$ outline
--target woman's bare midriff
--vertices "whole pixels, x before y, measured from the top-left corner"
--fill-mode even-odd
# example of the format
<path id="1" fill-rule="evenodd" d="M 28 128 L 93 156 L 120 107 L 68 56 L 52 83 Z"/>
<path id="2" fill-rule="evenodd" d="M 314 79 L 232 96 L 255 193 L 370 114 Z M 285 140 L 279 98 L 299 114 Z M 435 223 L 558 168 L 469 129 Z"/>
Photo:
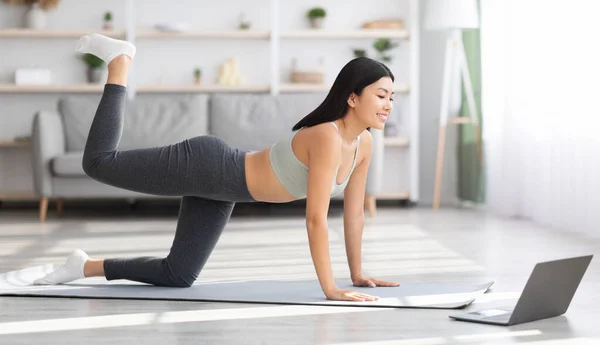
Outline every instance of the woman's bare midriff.
<path id="1" fill-rule="evenodd" d="M 281 183 L 275 174 L 271 166 L 269 155 L 270 151 L 270 147 L 260 151 L 247 153 L 245 160 L 245 164 L 246 180 L 249 192 L 257 201 L 270 202 L 275 203 L 292 201 L 297 199 L 289 193 Z M 353 161 L 356 148 L 356 144 L 342 147 L 342 157 L 339 170 L 336 179 L 338 184 L 342 183 L 349 175 Z M 308 157 L 308 153 L 301 148 L 308 146 L 308 141 L 313 139 L 307 133 L 299 133 L 294 139 L 292 144 L 294 153 L 303 164 L 307 165 Z M 360 161 L 361 152 L 357 160 Z"/>
<path id="2" fill-rule="evenodd" d="M 258 201 L 275 203 L 282 202 L 289 202 L 297 199 L 290 194 L 278 180 L 271 167 L 269 156 L 270 148 L 260 151 L 247 153 L 245 159 L 245 166 L 246 180 L 250 194 Z"/>

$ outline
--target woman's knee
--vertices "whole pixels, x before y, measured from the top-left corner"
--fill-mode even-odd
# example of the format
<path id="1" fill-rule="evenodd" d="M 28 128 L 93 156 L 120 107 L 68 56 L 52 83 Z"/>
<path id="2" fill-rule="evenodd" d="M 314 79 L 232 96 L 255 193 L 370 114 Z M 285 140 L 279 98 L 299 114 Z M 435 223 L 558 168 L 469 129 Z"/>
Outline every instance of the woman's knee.
<path id="1" fill-rule="evenodd" d="M 98 160 L 97 156 L 94 156 L 86 152 L 85 151 L 82 160 L 82 166 L 83 170 L 88 176 L 93 177 L 95 174 L 96 168 L 98 165 Z"/>
<path id="2" fill-rule="evenodd" d="M 172 279 L 169 283 L 169 285 L 170 287 L 187 288 L 191 287 L 193 285 L 194 281 L 190 281 L 182 278 L 180 277 L 181 278 Z"/>
<path id="3" fill-rule="evenodd" d="M 185 288 L 190 287 L 193 285 L 199 274 L 199 273 L 183 267 L 177 269 L 177 265 L 173 269 L 173 265 L 169 264 L 168 259 L 163 262 L 163 274 L 164 280 L 167 286 Z"/>
<path id="4" fill-rule="evenodd" d="M 101 167 L 106 164 L 106 161 L 110 159 L 110 154 L 103 153 L 101 154 L 96 154 L 85 152 L 82 159 L 82 167 L 84 172 L 89 176 L 93 178 L 98 178 L 101 171 Z"/>

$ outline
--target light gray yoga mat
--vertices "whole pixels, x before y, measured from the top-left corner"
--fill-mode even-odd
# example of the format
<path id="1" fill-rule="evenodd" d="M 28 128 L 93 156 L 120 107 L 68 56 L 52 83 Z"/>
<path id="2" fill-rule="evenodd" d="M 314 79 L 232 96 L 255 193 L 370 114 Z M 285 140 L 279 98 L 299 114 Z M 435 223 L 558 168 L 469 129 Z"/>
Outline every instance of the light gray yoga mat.
<path id="1" fill-rule="evenodd" d="M 459 283 L 402 283 L 397 287 L 384 287 L 368 288 L 354 287 L 349 280 L 337 280 L 338 288 L 351 289 L 380 297 L 378 301 L 363 302 L 331 301 L 326 299 L 317 280 L 287 281 L 262 280 L 252 281 L 197 282 L 191 288 L 179 288 L 159 287 L 122 280 L 108 282 L 103 278 L 88 278 L 61 285 L 49 286 L 31 285 L 34 280 L 53 270 L 54 265 L 43 265 L 0 274 L 0 296 L 25 296 L 116 299 L 143 299 L 230 302 L 342 306 L 455 309 L 466 307 L 491 287 L 493 282 L 479 284 Z"/>

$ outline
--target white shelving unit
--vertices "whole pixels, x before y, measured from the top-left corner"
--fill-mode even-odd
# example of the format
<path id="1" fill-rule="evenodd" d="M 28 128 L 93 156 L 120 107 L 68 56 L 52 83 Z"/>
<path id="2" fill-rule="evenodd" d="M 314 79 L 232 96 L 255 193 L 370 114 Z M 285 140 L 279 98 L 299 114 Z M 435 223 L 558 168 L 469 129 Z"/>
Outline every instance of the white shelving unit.
<path id="1" fill-rule="evenodd" d="M 139 30 L 135 37 L 138 39 L 239 39 L 262 40 L 267 40 L 270 38 L 271 32 L 266 30 L 237 30 L 215 31 L 205 31 L 197 30 L 178 32 L 166 32 L 150 30 Z"/>
<path id="2" fill-rule="evenodd" d="M 71 38 L 76 38 L 91 33 L 97 33 L 114 38 L 125 39 L 125 30 L 114 30 L 108 31 L 89 29 L 81 29 L 75 30 L 71 29 L 59 30 L 54 29 L 44 30 L 25 29 L 15 28 L 11 28 L 7 29 L 0 29 L 0 38 L 62 38 L 66 39 Z"/>
<path id="3" fill-rule="evenodd" d="M 116 38 L 143 42 L 178 39 L 199 40 L 251 40 L 269 42 L 270 73 L 269 84 L 263 85 L 248 84 L 233 86 L 210 84 L 197 85 L 191 84 L 171 85 L 167 84 L 151 85 L 137 85 L 135 80 L 136 72 L 135 67 L 130 75 L 129 89 L 134 93 L 246 92 L 251 93 L 268 93 L 275 95 L 282 93 L 311 92 L 325 92 L 329 90 L 330 84 L 301 84 L 281 82 L 280 74 L 282 67 L 279 59 L 282 40 L 369 40 L 384 37 L 403 41 L 402 49 L 409 49 L 408 60 L 401 62 L 409 71 L 407 80 L 396 79 L 395 90 L 399 102 L 408 102 L 409 112 L 400 114 L 405 119 L 400 125 L 409 126 L 408 135 L 399 137 L 385 137 L 386 156 L 407 155 L 409 160 L 387 167 L 391 172 L 385 176 L 394 176 L 392 169 L 402 169 L 401 178 L 407 179 L 405 190 L 400 190 L 376 196 L 383 199 L 403 199 L 418 200 L 419 173 L 418 146 L 409 144 L 418 142 L 419 102 L 419 0 L 403 0 L 409 3 L 409 25 L 406 29 L 394 30 L 361 29 L 341 30 L 281 30 L 278 15 L 271 15 L 269 30 L 192 30 L 181 32 L 164 32 L 151 29 L 135 27 L 135 0 L 123 1 L 126 15 L 125 30 L 103 31 L 92 29 L 31 30 L 27 29 L 0 29 L 0 39 L 75 39 L 83 35 L 94 32 Z M 39 93 L 59 94 L 64 93 L 101 93 L 104 85 L 85 84 L 30 86 L 20 86 L 12 84 L 0 84 L 0 94 Z M 279 6 L 283 0 L 269 0 L 270 13 L 279 13 Z M 11 146 L 10 142 L 0 141 L 0 147 Z M 395 62 L 389 66 L 393 70 L 399 67 Z M 393 161 L 394 157 L 385 160 Z"/>
<path id="4" fill-rule="evenodd" d="M 68 84 L 62 85 L 58 84 L 50 85 L 26 85 L 4 84 L 0 84 L 0 93 L 79 93 L 102 92 L 103 88 L 103 85 L 97 84 Z"/>
<path id="5" fill-rule="evenodd" d="M 365 29 L 345 31 L 330 31 L 312 30 L 307 30 L 288 31 L 280 33 L 280 37 L 283 39 L 375 39 L 383 37 L 399 39 L 409 39 L 409 34 L 408 30 L 387 30 Z"/>

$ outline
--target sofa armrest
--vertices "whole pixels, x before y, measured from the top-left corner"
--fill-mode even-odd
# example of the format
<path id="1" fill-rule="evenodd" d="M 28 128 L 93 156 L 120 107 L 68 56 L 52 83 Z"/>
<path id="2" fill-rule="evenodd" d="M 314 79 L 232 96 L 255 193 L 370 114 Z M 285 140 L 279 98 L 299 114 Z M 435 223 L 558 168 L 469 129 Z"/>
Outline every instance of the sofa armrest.
<path id="1" fill-rule="evenodd" d="M 50 163 L 54 157 L 65 153 L 65 142 L 64 131 L 61 118 L 58 113 L 49 111 L 40 111 L 34 117 L 32 127 L 32 153 L 33 181 L 34 191 L 37 196 L 44 197 L 52 196 L 52 176 Z"/>
<path id="2" fill-rule="evenodd" d="M 366 188 L 366 195 L 371 196 L 375 196 L 381 192 L 384 156 L 384 140 L 383 131 L 372 128 L 370 130 L 373 140 L 372 155 L 367 177 Z"/>

